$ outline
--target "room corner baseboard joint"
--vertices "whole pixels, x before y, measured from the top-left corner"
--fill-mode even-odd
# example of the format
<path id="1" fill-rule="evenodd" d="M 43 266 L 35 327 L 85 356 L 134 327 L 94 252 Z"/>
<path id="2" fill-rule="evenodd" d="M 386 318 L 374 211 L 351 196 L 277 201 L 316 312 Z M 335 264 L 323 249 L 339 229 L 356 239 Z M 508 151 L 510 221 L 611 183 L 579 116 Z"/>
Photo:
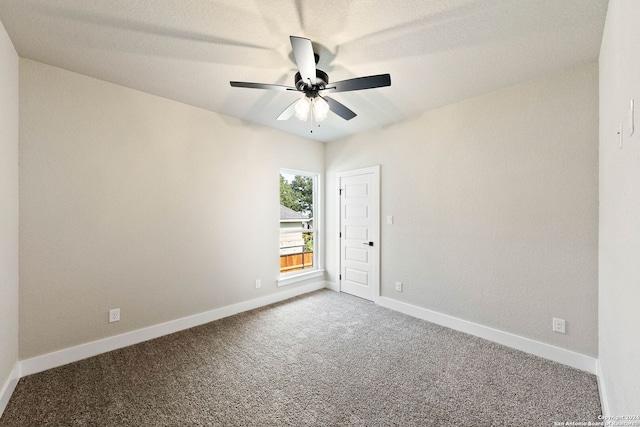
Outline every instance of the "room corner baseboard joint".
<path id="1" fill-rule="evenodd" d="M 2 415 L 20 378 L 21 374 L 20 370 L 21 366 L 19 362 L 17 362 L 14 367 L 5 383 L 0 390 L 0 418 Z"/>

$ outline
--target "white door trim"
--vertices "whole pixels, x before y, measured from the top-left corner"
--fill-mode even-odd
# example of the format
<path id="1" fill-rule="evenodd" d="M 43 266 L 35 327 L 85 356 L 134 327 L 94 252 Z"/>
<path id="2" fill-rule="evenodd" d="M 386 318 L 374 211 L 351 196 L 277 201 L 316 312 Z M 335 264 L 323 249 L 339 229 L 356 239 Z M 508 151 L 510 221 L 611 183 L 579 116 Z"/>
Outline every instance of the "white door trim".
<path id="1" fill-rule="evenodd" d="M 381 245 L 380 238 L 380 164 L 374 166 L 336 173 L 336 188 L 335 195 L 337 202 L 336 216 L 338 229 L 338 234 L 341 229 L 341 219 L 340 210 L 341 206 L 340 193 L 340 185 L 342 177 L 348 177 L 369 174 L 373 174 L 372 187 L 373 202 L 372 217 L 374 224 L 372 238 L 374 245 L 374 249 L 371 254 L 373 267 L 372 276 L 373 300 L 376 304 L 381 296 L 380 285 L 380 249 Z M 342 291 L 341 287 L 342 281 L 339 279 L 341 270 L 341 244 L 340 239 L 338 237 L 336 247 L 338 274 L 338 290 Z"/>

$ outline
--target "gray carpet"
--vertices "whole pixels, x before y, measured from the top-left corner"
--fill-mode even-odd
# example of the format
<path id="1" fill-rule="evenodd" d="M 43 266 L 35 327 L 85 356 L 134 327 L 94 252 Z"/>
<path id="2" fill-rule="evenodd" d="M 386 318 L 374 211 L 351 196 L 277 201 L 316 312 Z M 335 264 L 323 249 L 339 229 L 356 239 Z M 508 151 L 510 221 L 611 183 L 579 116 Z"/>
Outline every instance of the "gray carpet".
<path id="1" fill-rule="evenodd" d="M 182 425 L 241 426 L 552 426 L 554 422 L 597 422 L 601 412 L 595 376 L 376 306 L 368 301 L 327 290 L 317 292 L 20 379 L 0 422 L 0 426 L 178 426 Z"/>

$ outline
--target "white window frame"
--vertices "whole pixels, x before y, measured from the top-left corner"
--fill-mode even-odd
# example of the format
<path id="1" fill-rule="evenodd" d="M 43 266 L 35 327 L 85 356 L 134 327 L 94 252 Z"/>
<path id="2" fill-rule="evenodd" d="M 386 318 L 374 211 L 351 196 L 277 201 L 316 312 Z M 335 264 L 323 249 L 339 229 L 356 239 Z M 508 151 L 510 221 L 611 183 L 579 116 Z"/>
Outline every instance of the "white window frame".
<path id="1" fill-rule="evenodd" d="M 312 231 L 314 240 L 313 268 L 286 273 L 281 273 L 277 281 L 278 287 L 287 285 L 314 278 L 322 277 L 324 274 L 324 267 L 322 253 L 323 244 L 321 232 L 322 220 L 322 206 L 320 205 L 321 183 L 321 174 L 319 173 L 284 168 L 280 168 L 278 178 L 281 174 L 311 177 L 313 181 L 313 229 L 301 231 Z M 278 218 L 278 227 L 280 231 L 280 222 Z"/>

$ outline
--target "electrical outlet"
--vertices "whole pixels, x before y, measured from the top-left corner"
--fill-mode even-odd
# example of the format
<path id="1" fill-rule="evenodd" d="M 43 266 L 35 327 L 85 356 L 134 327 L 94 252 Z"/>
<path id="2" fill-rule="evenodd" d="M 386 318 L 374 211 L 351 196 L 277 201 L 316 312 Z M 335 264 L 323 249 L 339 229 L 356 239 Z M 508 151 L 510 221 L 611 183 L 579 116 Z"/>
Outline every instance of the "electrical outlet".
<path id="1" fill-rule="evenodd" d="M 114 309 L 109 310 L 109 323 L 121 321 L 120 320 L 120 309 L 118 308 Z"/>
<path id="2" fill-rule="evenodd" d="M 402 282 L 397 281 L 396 283 L 395 281 L 395 290 L 398 292 L 402 292 Z"/>
<path id="3" fill-rule="evenodd" d="M 261 288 L 261 279 L 260 281 L 259 279 L 255 281 L 255 287 L 256 289 Z"/>
<path id="4" fill-rule="evenodd" d="M 565 319 L 553 318 L 553 321 L 552 328 L 554 332 L 563 333 L 564 335 L 565 331 Z"/>

